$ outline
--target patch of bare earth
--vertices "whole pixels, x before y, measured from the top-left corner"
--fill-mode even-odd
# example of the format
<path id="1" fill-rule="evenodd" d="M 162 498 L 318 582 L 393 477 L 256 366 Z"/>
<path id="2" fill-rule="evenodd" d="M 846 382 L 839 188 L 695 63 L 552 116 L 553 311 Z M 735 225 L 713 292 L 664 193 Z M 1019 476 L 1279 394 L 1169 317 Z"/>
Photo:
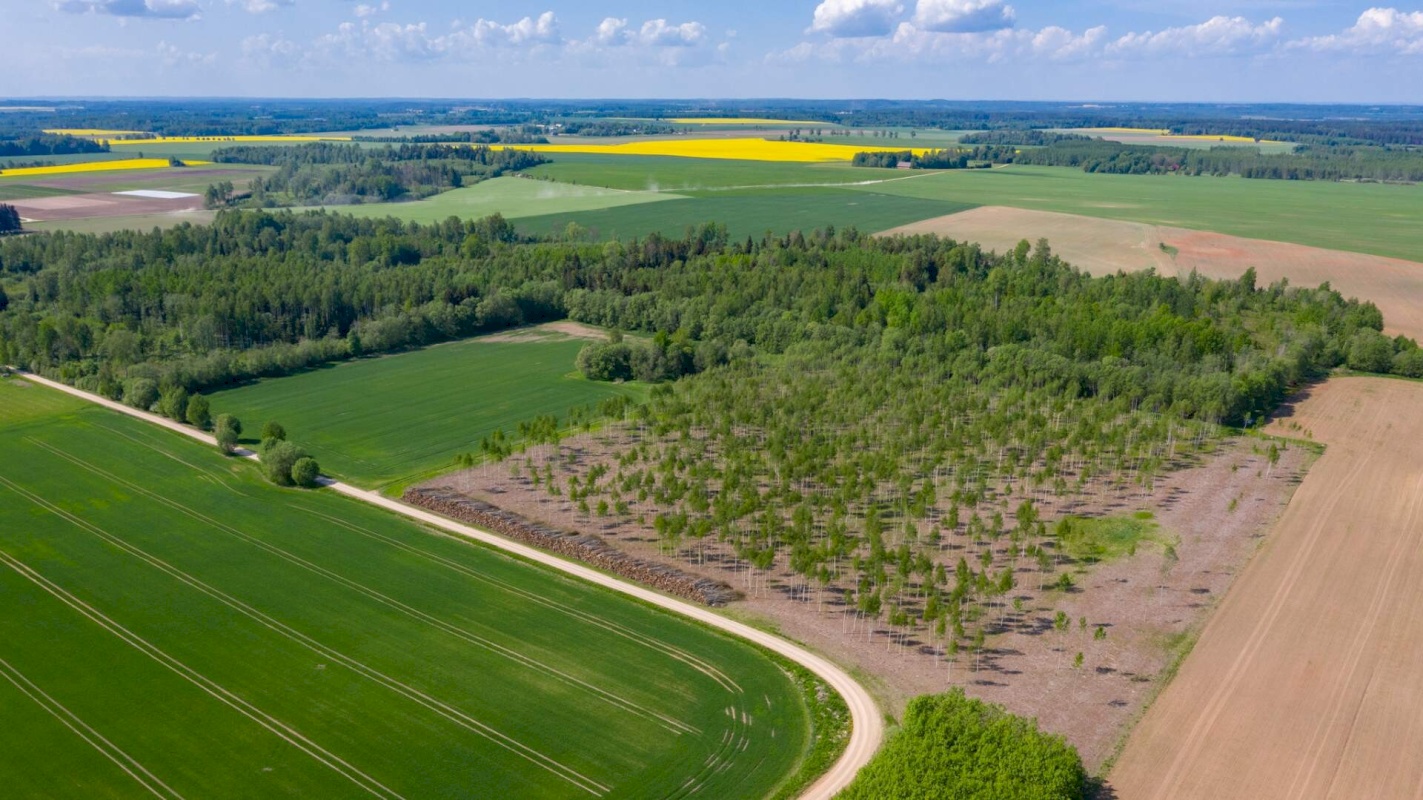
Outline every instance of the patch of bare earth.
<path id="1" fill-rule="evenodd" d="M 1002 603 L 980 659 L 964 653 L 946 661 L 942 642 L 920 631 L 907 639 L 890 633 L 882 621 L 867 623 L 844 605 L 839 590 L 822 591 L 788 569 L 783 556 L 768 573 L 754 571 L 714 537 L 667 552 L 651 524 L 656 508 L 649 502 L 632 502 L 627 516 L 581 511 L 562 494 L 555 496 L 531 481 L 529 467 L 552 472 L 558 486 L 603 464 L 617 470 L 617 458 L 633 440 L 617 428 L 531 449 L 503 464 L 486 465 L 434 479 L 425 485 L 447 487 L 532 519 L 568 530 L 595 534 L 632 554 L 725 582 L 747 594 L 730 608 L 732 613 L 766 620 L 784 633 L 874 677 L 889 711 L 899 714 L 909 697 L 963 685 L 972 695 L 1003 704 L 1017 713 L 1038 718 L 1047 729 L 1067 736 L 1094 770 L 1105 761 L 1155 690 L 1157 681 L 1173 660 L 1171 645 L 1197 628 L 1284 507 L 1311 457 L 1303 448 L 1286 449 L 1273 469 L 1254 440 L 1231 440 L 1197 465 L 1185 467 L 1157 481 L 1154 488 L 1098 492 L 1069 501 L 1047 498 L 1038 505 L 1049 522 L 1062 515 L 1153 511 L 1165 537 L 1174 542 L 1175 560 L 1153 542 L 1117 562 L 1071 568 L 1077 585 L 1073 590 L 1043 589 L 1036 569 L 1025 559 L 1008 602 L 1021 602 L 1021 611 Z M 961 557 L 973 562 L 985 547 L 1003 559 L 1007 540 L 974 542 L 960 529 L 947 534 L 935 558 L 951 572 Z M 1054 631 L 1052 621 L 1059 610 L 1073 620 L 1069 632 Z M 1085 654 L 1082 667 L 1073 666 L 1076 653 Z M 1093 636 L 1098 626 L 1106 631 L 1104 640 Z"/>
<path id="2" fill-rule="evenodd" d="M 1120 798 L 1414 798 L 1423 793 L 1423 608 L 1423 460 L 1417 445 L 1423 438 L 1423 384 L 1379 378 L 1337 378 L 1298 398 L 1292 413 L 1274 423 L 1274 431 L 1288 435 L 1310 434 L 1328 448 L 1300 487 L 1258 557 L 1250 563 L 1207 626 L 1190 657 L 1133 734 L 1110 777 Z"/>
<path id="3" fill-rule="evenodd" d="M 118 195 L 110 193 L 97 193 L 13 200 L 9 202 L 27 219 L 38 222 L 59 221 L 103 217 L 111 217 L 199 211 L 203 209 L 203 199 L 199 197 L 164 199 Z"/>
<path id="4" fill-rule="evenodd" d="M 564 338 L 584 339 L 594 341 L 607 341 L 608 333 L 598 328 L 569 320 L 563 320 L 508 331 L 483 337 L 483 341 L 492 342 L 513 342 L 536 341 Z"/>
<path id="5" fill-rule="evenodd" d="M 985 248 L 1002 252 L 1013 248 L 1020 240 L 1046 238 L 1057 255 L 1085 271 L 1096 275 L 1153 268 L 1164 275 L 1187 275 L 1193 270 L 1209 278 L 1235 279 L 1253 266 L 1262 285 L 1288 279 L 1292 285 L 1313 287 L 1328 282 L 1343 295 L 1373 302 L 1383 313 L 1388 333 L 1423 338 L 1423 264 L 1404 260 L 1225 235 L 1217 233 L 1058 213 L 1003 207 L 982 207 L 955 214 L 914 223 L 885 232 L 910 234 L 931 233 L 978 243 Z"/>

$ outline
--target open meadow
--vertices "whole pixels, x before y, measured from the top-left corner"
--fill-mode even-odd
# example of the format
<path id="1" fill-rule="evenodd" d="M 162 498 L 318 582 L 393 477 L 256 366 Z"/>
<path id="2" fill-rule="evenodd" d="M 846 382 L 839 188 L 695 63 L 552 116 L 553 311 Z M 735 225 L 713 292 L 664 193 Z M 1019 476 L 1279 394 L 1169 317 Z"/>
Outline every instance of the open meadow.
<path id="1" fill-rule="evenodd" d="M 865 191 L 988 206 L 1007 206 L 1210 231 L 1244 237 L 1407 259 L 1419 258 L 1417 221 L 1423 212 L 1423 191 L 1418 186 L 1318 181 L 1253 180 L 1236 178 L 1093 174 L 1065 167 L 1013 166 L 988 170 L 960 170 L 935 173 L 921 179 L 893 182 L 867 187 Z"/>
<path id="2" fill-rule="evenodd" d="M 1180 797 L 1245 798 L 1416 797 L 1423 782 L 1423 718 L 1416 712 L 1423 693 L 1423 625 L 1417 612 L 1423 577 L 1423 473 L 1416 444 L 1423 436 L 1423 384 L 1380 378 L 1337 378 L 1309 389 L 1271 429 L 1285 436 L 1308 436 L 1328 446 L 1262 548 L 1222 603 L 1179 672 L 1136 729 L 1109 778 L 1117 797 L 1127 800 Z"/>
<path id="3" fill-rule="evenodd" d="M 650 608 L 487 549 L 449 538 L 331 493 L 275 489 L 247 463 L 225 459 L 214 450 L 20 379 L 0 380 L 0 445 L 10 457 L 0 461 L 0 592 L 10 613 L 0 618 L 0 748 L 0 779 L 10 794 L 35 797 L 220 796 L 766 797 L 794 771 L 808 746 L 808 715 L 798 687 L 762 652 Z"/>
<path id="4" fill-rule="evenodd" d="M 509 219 L 558 213 L 570 213 L 678 199 L 679 195 L 588 186 L 514 177 L 500 177 L 438 194 L 428 199 L 413 202 L 365 204 L 327 207 L 331 211 L 362 217 L 394 217 L 408 221 L 424 223 L 441 222 L 453 215 L 468 220 L 498 213 Z"/>
<path id="5" fill-rule="evenodd" d="M 512 437 L 518 424 L 543 414 L 554 414 L 566 423 L 569 410 L 615 396 L 639 397 L 646 391 L 641 385 L 591 382 L 576 374 L 573 360 L 586 341 L 555 334 L 476 338 L 402 354 L 361 360 L 216 393 L 211 397 L 215 413 L 234 413 L 255 433 L 267 419 L 282 422 L 291 438 L 312 452 L 327 472 L 362 485 L 381 485 L 451 466 L 457 454 L 478 453 L 480 441 L 500 429 Z"/>
<path id="6" fill-rule="evenodd" d="M 631 238 L 654 232 L 679 239 L 691 227 L 710 222 L 725 224 L 732 238 L 759 237 L 767 232 L 779 236 L 795 231 L 806 233 L 831 227 L 872 231 L 900 225 L 932 215 L 949 214 L 966 209 L 969 205 L 942 200 L 931 200 L 880 193 L 827 187 L 803 188 L 747 189 L 700 192 L 672 202 L 525 218 L 519 221 L 519 229 L 536 234 L 561 234 L 571 222 L 602 238 Z"/>

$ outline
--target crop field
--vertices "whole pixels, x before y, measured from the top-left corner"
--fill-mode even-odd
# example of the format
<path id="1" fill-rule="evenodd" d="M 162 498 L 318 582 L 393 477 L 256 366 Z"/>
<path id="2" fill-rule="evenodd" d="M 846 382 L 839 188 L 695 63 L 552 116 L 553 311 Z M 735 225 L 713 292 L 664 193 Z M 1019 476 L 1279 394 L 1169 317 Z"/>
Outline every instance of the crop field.
<path id="1" fill-rule="evenodd" d="M 999 169 L 951 171 L 868 187 L 867 191 L 911 197 L 949 200 L 977 206 L 1008 206 L 1211 231 L 1232 235 L 1414 260 L 1419 257 L 1416 220 L 1423 211 L 1423 194 L 1417 186 L 1314 181 L 1255 180 L 1228 178 L 1091 174 L 1071 168 L 1013 166 Z"/>
<path id="2" fill-rule="evenodd" d="M 479 442 L 499 429 L 512 436 L 517 424 L 542 414 L 554 414 L 565 420 L 568 410 L 616 395 L 640 396 L 644 388 L 636 384 L 618 385 L 588 381 L 575 374 L 574 360 L 585 341 L 553 336 L 526 341 L 490 341 L 488 337 L 441 345 L 400 355 L 361 360 L 293 376 L 267 380 L 212 395 L 214 413 L 235 413 L 254 434 L 265 420 L 274 419 L 284 424 L 290 437 L 314 454 L 327 472 L 370 487 L 452 465 L 455 455 L 479 451 Z"/>
<path id="3" fill-rule="evenodd" d="M 900 147 L 868 146 L 774 140 L 759 138 L 729 138 L 681 138 L 650 139 L 612 144 L 581 143 L 577 144 L 495 145 L 494 149 L 518 149 L 550 154 L 583 153 L 618 155 L 669 156 L 688 158 L 801 163 L 847 162 L 857 153 L 868 150 L 879 151 L 895 151 L 911 149 L 910 144 Z"/>
<path id="4" fill-rule="evenodd" d="M 508 177 L 501 177 L 441 193 L 430 198 L 413 202 L 368 204 L 332 207 L 327 210 L 362 217 L 394 217 L 409 221 L 426 223 L 439 222 L 453 216 L 464 218 L 480 218 L 496 213 L 512 218 L 585 211 L 677 199 L 678 195 L 617 189 Z"/>
<path id="5" fill-rule="evenodd" d="M 23 167 L 0 170 L 0 177 L 9 178 L 24 177 L 29 178 L 65 175 L 79 173 L 166 169 L 171 166 L 167 158 L 135 158 L 128 159 L 72 162 L 42 167 Z M 193 165 L 199 165 L 206 162 L 193 162 Z"/>
<path id="6" fill-rule="evenodd" d="M 1423 339 L 1423 264 L 1413 261 L 1193 230 L 1074 215 L 1001 207 L 979 207 L 968 211 L 902 226 L 887 233 L 934 233 L 958 240 L 975 242 L 987 249 L 1006 252 L 1024 239 L 1048 238 L 1054 253 L 1095 276 L 1151 268 L 1163 275 L 1187 276 L 1193 271 L 1210 278 L 1237 279 L 1249 268 L 1255 268 L 1260 286 L 1287 280 L 1294 286 L 1317 286 L 1326 282 L 1345 296 L 1372 301 L 1384 315 L 1386 333 Z"/>
<path id="7" fill-rule="evenodd" d="M 1423 383 L 1375 378 L 1339 378 L 1313 388 L 1271 430 L 1284 436 L 1310 436 L 1328 446 L 1260 551 L 1222 603 L 1179 672 L 1136 729 L 1109 778 L 1116 795 L 1125 799 L 1179 797 L 1244 798 L 1416 797 L 1423 782 L 1423 761 L 1417 759 L 1423 728 L 1416 704 L 1423 693 L 1423 625 L 1417 612 L 1423 581 L 1423 466 L 1416 444 L 1423 435 Z"/>
<path id="8" fill-rule="evenodd" d="M 39 162 L 58 164 L 65 164 L 112 160 L 123 160 L 133 158 L 133 153 L 114 152 L 102 153 L 92 153 L 34 156 L 0 156 L 0 171 L 12 165 L 18 165 Z"/>
<path id="9" fill-rule="evenodd" d="M 0 779 L 9 795 L 35 797 L 221 796 L 534 797 L 765 796 L 794 771 L 807 746 L 809 719 L 798 689 L 776 663 L 752 648 L 630 601 L 327 493 L 274 489 L 255 470 L 196 443 L 32 385 L 0 380 L 0 469 L 0 707 L 6 724 L 0 727 Z"/>
<path id="10" fill-rule="evenodd" d="M 924 218 L 924 214 L 951 214 L 971 207 L 966 204 L 828 187 L 709 191 L 676 201 L 587 212 L 532 217 L 521 220 L 519 226 L 530 233 L 560 233 L 572 222 L 603 238 L 626 238 L 655 232 L 681 238 L 690 227 L 709 222 L 725 223 L 732 238 L 757 237 L 768 232 L 781 236 L 794 231 L 808 232 L 830 226 L 841 228 L 852 226 L 865 231 L 881 230 Z"/>
<path id="11" fill-rule="evenodd" d="M 1072 133 L 1127 144 L 1180 147 L 1196 149 L 1208 149 L 1221 146 L 1250 147 L 1265 153 L 1291 153 L 1296 147 L 1296 143 L 1271 140 L 1258 140 L 1248 137 L 1229 135 L 1196 135 L 1172 134 L 1166 129 L 1118 128 L 1078 128 L 1074 129 L 1059 129 L 1065 133 Z"/>
<path id="12" fill-rule="evenodd" d="M 76 191 L 58 188 L 29 185 L 18 182 L 8 182 L 0 181 L 0 201 L 19 200 L 62 196 L 80 193 Z"/>
<path id="13" fill-rule="evenodd" d="M 675 192 L 736 187 L 795 186 L 827 184 L 845 184 L 903 176 L 896 170 L 855 168 L 843 163 L 834 164 L 753 162 L 721 159 L 697 159 L 662 156 L 634 156 L 580 153 L 559 155 L 552 162 L 527 170 L 527 174 L 573 184 L 599 186 L 634 191 L 670 191 Z"/>

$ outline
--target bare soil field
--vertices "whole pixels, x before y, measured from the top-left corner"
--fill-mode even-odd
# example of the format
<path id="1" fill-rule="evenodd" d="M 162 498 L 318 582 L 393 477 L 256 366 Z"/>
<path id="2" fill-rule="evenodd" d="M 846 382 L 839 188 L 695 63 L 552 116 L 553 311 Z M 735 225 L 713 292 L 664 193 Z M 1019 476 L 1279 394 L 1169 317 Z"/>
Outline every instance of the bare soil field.
<path id="1" fill-rule="evenodd" d="M 1262 285 L 1287 278 L 1292 284 L 1313 287 L 1327 281 L 1343 295 L 1373 302 L 1383 312 L 1387 333 L 1423 338 L 1423 263 L 1187 229 L 1005 207 L 981 207 L 955 214 L 919 222 L 885 232 L 910 234 L 931 233 L 973 242 L 1000 252 L 1010 249 L 1023 239 L 1047 238 L 1054 252 L 1081 269 L 1096 275 L 1152 268 L 1165 275 L 1185 275 L 1194 270 L 1207 277 L 1234 279 L 1253 266 Z"/>
<path id="2" fill-rule="evenodd" d="M 1423 466 L 1423 384 L 1379 378 L 1337 378 L 1298 398 L 1292 412 L 1272 424 L 1274 433 L 1311 436 L 1327 446 L 1261 550 L 1220 605 L 1188 659 L 1133 734 L 1110 777 L 1119 798 L 1402 798 L 1423 794 L 1423 669 Z"/>
<path id="3" fill-rule="evenodd" d="M 579 511 L 566 495 L 554 496 L 530 482 L 527 471 L 512 475 L 513 462 L 554 469 L 557 484 L 616 458 L 625 443 L 615 428 L 535 448 L 505 464 L 482 466 L 433 479 L 424 486 L 445 487 L 564 530 L 594 534 L 632 555 L 725 582 L 747 595 L 729 607 L 731 614 L 768 624 L 789 638 L 803 642 L 872 678 L 887 709 L 898 715 L 910 697 L 956 686 L 1040 721 L 1047 729 L 1067 736 L 1094 770 L 1110 757 L 1171 666 L 1180 647 L 1199 626 L 1285 506 L 1313 455 L 1303 446 L 1286 449 L 1272 470 L 1257 440 L 1231 440 L 1202 463 L 1170 474 L 1148 495 L 1104 496 L 1092 507 L 1078 504 L 1069 509 L 1044 504 L 1044 516 L 1153 510 L 1165 536 L 1174 542 L 1174 558 L 1156 544 L 1144 544 L 1134 555 L 1080 570 L 1072 590 L 1042 589 L 1026 570 L 1014 594 L 1022 610 L 1007 611 L 1006 631 L 989 636 L 981 660 L 960 652 L 956 660 L 944 660 L 936 642 L 893 638 L 884 627 L 858 620 L 836 591 L 817 591 L 780 563 L 767 575 L 752 574 L 727 546 L 711 540 L 670 553 L 659 546 L 655 528 L 629 517 L 597 516 Z M 942 561 L 950 565 L 970 551 L 964 543 L 946 542 Z M 1053 630 L 1053 615 L 1063 610 L 1073 622 L 1067 632 Z M 1077 652 L 1085 653 L 1081 669 L 1072 664 Z M 1105 629 L 1105 639 L 1093 636 L 1099 626 Z"/>
<path id="4" fill-rule="evenodd" d="M 45 222 L 104 217 L 131 216 L 179 212 L 197 211 L 203 209 L 203 198 L 199 196 L 171 199 L 160 199 L 121 195 L 110 193 L 93 193 L 17 200 L 10 201 L 24 219 L 39 222 Z"/>

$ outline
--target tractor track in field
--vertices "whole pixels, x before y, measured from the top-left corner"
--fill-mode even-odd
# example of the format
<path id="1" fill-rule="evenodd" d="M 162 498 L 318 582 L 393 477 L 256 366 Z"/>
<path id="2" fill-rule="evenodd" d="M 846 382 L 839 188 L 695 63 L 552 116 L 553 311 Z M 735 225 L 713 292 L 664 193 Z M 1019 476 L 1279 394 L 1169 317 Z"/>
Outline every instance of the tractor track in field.
<path id="1" fill-rule="evenodd" d="M 690 603 L 670 597 L 580 564 L 355 486 L 322 477 L 322 485 L 335 492 L 463 538 L 473 540 L 706 625 L 762 647 L 788 659 L 811 671 L 843 697 L 850 712 L 852 728 L 849 741 L 840 758 L 799 796 L 804 800 L 830 800 L 851 782 L 860 769 L 874 756 L 884 738 L 884 724 L 878 707 L 871 695 L 849 674 L 829 660 L 787 640 Z M 19 371 L 23 378 L 216 447 L 215 439 L 206 433 L 148 412 L 141 411 L 26 371 Z M 238 455 L 256 461 L 257 454 L 243 449 Z"/>

